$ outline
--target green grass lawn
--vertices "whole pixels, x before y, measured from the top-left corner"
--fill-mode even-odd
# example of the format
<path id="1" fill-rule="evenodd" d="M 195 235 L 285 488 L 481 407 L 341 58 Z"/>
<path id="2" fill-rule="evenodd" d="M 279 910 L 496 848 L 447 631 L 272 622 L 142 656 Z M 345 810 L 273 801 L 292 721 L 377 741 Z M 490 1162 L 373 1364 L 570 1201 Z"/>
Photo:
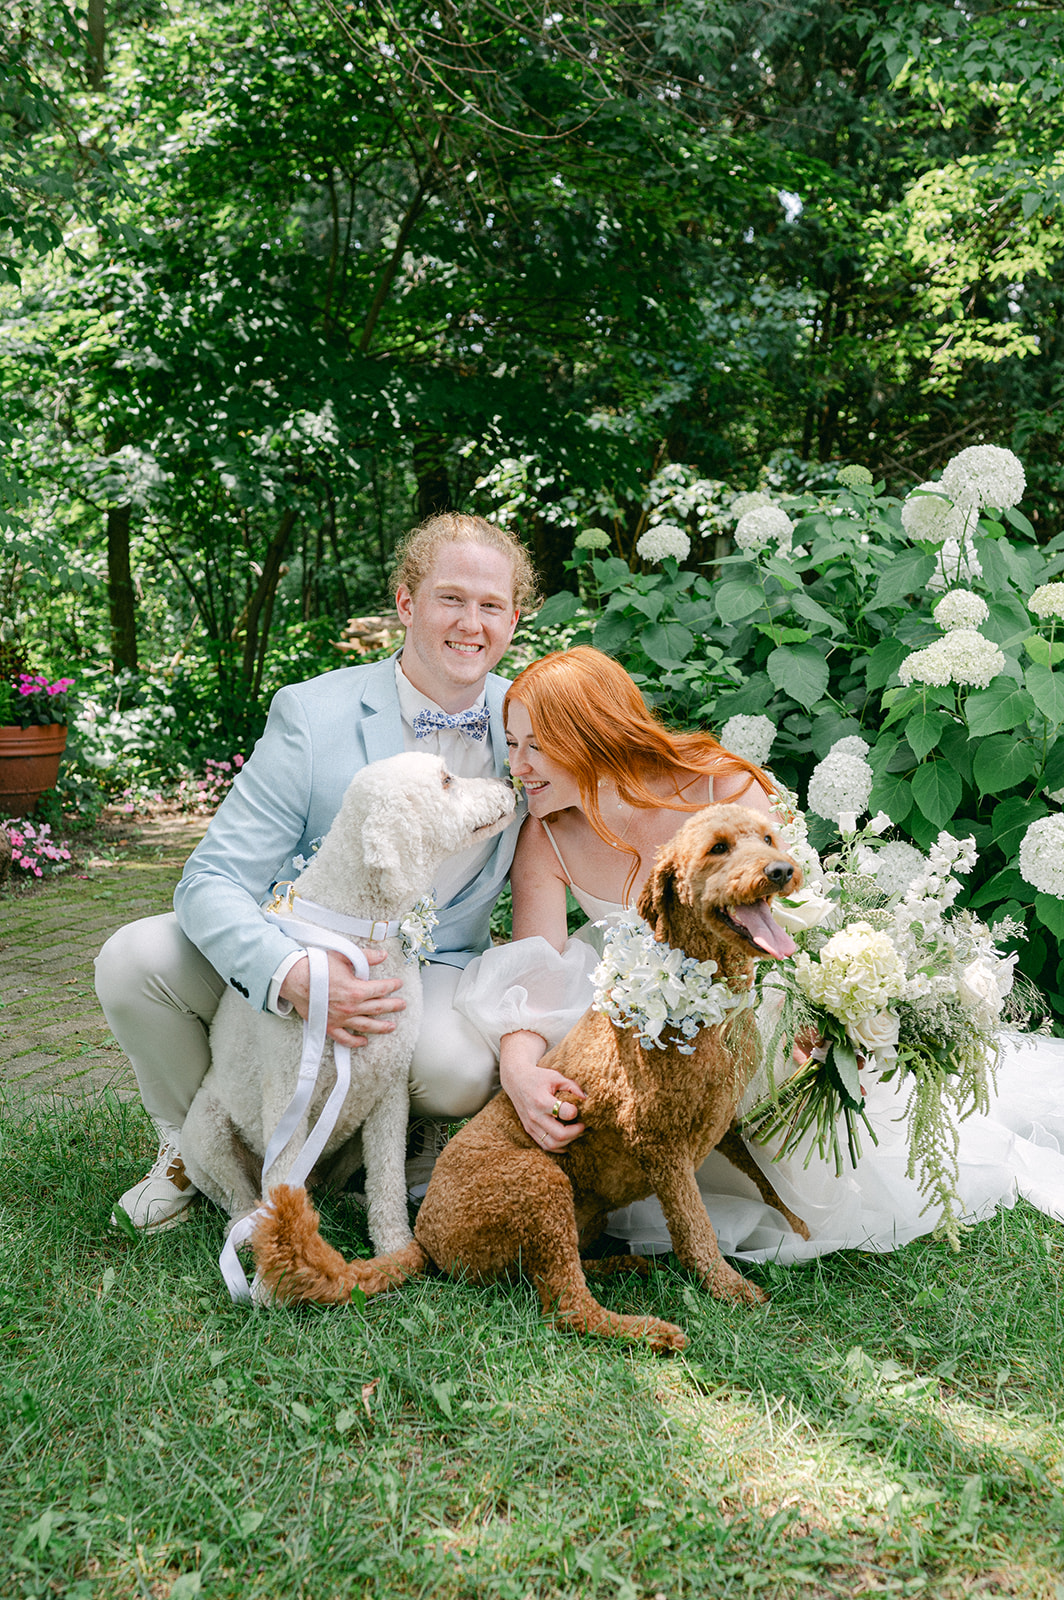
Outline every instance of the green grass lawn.
<path id="1" fill-rule="evenodd" d="M 441 1279 L 419 1281 L 356 1310 L 255 1312 L 230 1306 L 216 1267 L 223 1222 L 204 1206 L 182 1230 L 131 1243 L 106 1228 L 111 1200 L 142 1172 L 152 1139 L 139 1109 L 110 1099 L 0 1112 L 0 1236 L 4 1248 L 0 1596 L 301 1598 L 306 1597 L 651 1597 L 960 1595 L 1064 1597 L 1060 1287 L 1064 1229 L 1022 1205 L 969 1233 L 959 1254 L 926 1240 L 886 1258 L 850 1253 L 800 1268 L 756 1270 L 772 1304 L 754 1311 L 708 1300 L 670 1260 L 648 1280 L 612 1279 L 597 1289 L 614 1308 L 648 1310 L 683 1323 L 691 1345 L 674 1358 L 557 1332 L 540 1320 L 527 1285 L 479 1289 Z M 324 1231 L 344 1251 L 368 1253 L 358 1206 L 341 1198 L 324 1206 Z"/>

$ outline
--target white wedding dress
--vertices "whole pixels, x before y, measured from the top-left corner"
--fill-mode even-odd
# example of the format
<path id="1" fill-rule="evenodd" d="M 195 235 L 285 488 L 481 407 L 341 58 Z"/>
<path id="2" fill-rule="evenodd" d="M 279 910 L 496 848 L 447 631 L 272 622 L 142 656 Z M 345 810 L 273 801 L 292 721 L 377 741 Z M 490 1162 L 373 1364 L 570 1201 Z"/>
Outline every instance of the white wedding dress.
<path id="1" fill-rule="evenodd" d="M 815 1153 L 805 1166 L 806 1147 L 785 1161 L 774 1160 L 768 1148 L 748 1140 L 748 1149 L 781 1198 L 810 1227 L 809 1241 L 792 1232 L 780 1213 L 764 1204 L 752 1181 L 714 1151 L 698 1170 L 697 1181 L 723 1253 L 739 1261 L 794 1263 L 848 1247 L 885 1253 L 935 1229 L 937 1213 L 926 1211 L 916 1183 L 906 1177 L 907 1153 L 904 1118 L 908 1092 L 903 1078 L 884 1083 L 871 1072 L 866 1075 L 866 1113 L 879 1141 L 875 1146 L 862 1130 L 862 1156 L 856 1170 L 846 1165 L 841 1176 Z M 1056 1220 L 1064 1221 L 1064 1039 L 1014 1035 L 1004 1039 L 989 1113 L 965 1118 L 959 1129 L 959 1194 L 965 1222 L 978 1222 L 1021 1197 Z M 539 936 L 492 948 L 466 967 L 454 1004 L 497 1050 L 502 1034 L 528 1028 L 557 1043 L 590 1005 L 592 994 L 591 975 L 599 959 L 601 935 L 591 923 L 623 915 L 623 908 L 591 896 L 568 878 L 573 895 L 590 922 L 568 941 L 561 954 Z M 635 1254 L 654 1254 L 671 1248 L 660 1203 L 653 1197 L 611 1214 L 609 1232 L 628 1240 Z"/>

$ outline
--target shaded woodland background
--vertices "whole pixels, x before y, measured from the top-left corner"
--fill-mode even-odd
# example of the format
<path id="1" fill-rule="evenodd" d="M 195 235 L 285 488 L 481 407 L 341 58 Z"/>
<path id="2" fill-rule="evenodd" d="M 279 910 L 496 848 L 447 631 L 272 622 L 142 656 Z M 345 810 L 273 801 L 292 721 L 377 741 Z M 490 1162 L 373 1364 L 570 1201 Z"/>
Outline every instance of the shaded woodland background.
<path id="1" fill-rule="evenodd" d="M 809 485 L 825 463 L 859 462 L 900 493 L 972 442 L 1012 446 L 1029 474 L 1024 509 L 1042 541 L 1060 531 L 1064 503 L 1061 310 L 1064 24 L 1055 5 L 684 0 L 659 5 L 336 3 L 331 0 L 36 0 L 4 9 L 0 153 L 4 285 L 0 290 L 4 531 L 0 628 L 41 669 L 74 674 L 107 705 L 168 712 L 188 751 L 225 755 L 254 736 L 273 687 L 339 660 L 332 644 L 348 616 L 388 604 L 388 562 L 396 537 L 423 514 L 448 506 L 513 517 L 535 552 L 546 594 L 563 586 L 575 532 L 598 526 L 630 557 L 655 477 L 676 468 L 731 491 Z M 691 520 L 693 567 L 728 548 L 712 517 Z"/>

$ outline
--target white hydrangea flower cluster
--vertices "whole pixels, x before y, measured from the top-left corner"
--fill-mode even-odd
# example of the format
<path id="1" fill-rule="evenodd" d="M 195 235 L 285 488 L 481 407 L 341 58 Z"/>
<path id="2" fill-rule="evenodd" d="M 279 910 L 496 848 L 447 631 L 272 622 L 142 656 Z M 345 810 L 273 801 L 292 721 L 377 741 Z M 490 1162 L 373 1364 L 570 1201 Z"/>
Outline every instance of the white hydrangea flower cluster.
<path id="1" fill-rule="evenodd" d="M 603 957 L 593 974 L 594 992 L 593 1007 L 621 1028 L 635 1029 L 639 1043 L 646 1049 L 676 1047 L 681 1054 L 693 1054 L 695 1038 L 703 1028 L 721 1024 L 730 1011 L 754 1004 L 754 991 L 734 992 L 727 984 L 713 981 L 718 966 L 712 960 L 701 962 L 656 940 L 644 919 L 631 916 L 616 923 L 597 923 L 605 929 Z M 661 1038 L 666 1027 L 675 1030 L 672 1038 Z"/>
<path id="2" fill-rule="evenodd" d="M 1036 820 L 1027 828 L 1019 849 L 1019 870 L 1023 879 L 1042 893 L 1064 899 L 1064 814 L 1056 814 Z"/>
<path id="3" fill-rule="evenodd" d="M 770 504 L 748 511 L 740 517 L 735 530 L 734 540 L 737 547 L 751 554 L 759 551 L 771 542 L 775 543 L 781 553 L 789 551 L 792 544 L 794 524 L 780 507 Z"/>
<path id="4" fill-rule="evenodd" d="M 871 747 L 865 739 L 858 735 L 847 735 L 835 741 L 830 747 L 829 755 L 841 754 L 863 759 L 868 755 Z"/>
<path id="5" fill-rule="evenodd" d="M 955 543 L 964 536 L 966 521 L 965 514 L 946 496 L 938 483 L 926 481 L 910 492 L 903 504 L 901 514 L 903 527 L 910 538 L 940 544 L 951 539 Z"/>
<path id="6" fill-rule="evenodd" d="M 961 628 L 977 628 L 988 619 L 990 613 L 986 602 L 979 596 L 965 589 L 956 589 L 949 592 L 934 607 L 933 614 L 937 625 L 945 631 Z"/>
<path id="7" fill-rule="evenodd" d="M 578 534 L 574 541 L 575 548 L 596 550 L 609 547 L 611 543 L 611 535 L 603 529 L 589 528 Z"/>
<path id="8" fill-rule="evenodd" d="M 802 951 L 795 960 L 795 978 L 807 997 L 847 1025 L 858 1022 L 882 1011 L 891 1001 L 903 995 L 906 985 L 905 968 L 889 934 L 875 929 L 867 922 L 857 920 L 832 936 L 819 951 L 816 961 Z"/>
<path id="9" fill-rule="evenodd" d="M 963 686 L 984 688 L 1005 668 L 1005 657 L 997 645 L 972 628 L 956 627 L 942 638 L 923 649 L 912 653 L 897 668 L 903 686 L 914 682 L 941 687 L 953 683 Z"/>
<path id="10" fill-rule="evenodd" d="M 636 549 L 640 557 L 649 562 L 659 563 L 668 557 L 673 557 L 679 561 L 686 558 L 690 550 L 690 538 L 684 530 L 674 524 L 660 523 L 646 530 L 637 542 Z"/>
<path id="11" fill-rule="evenodd" d="M 434 893 L 430 893 L 418 900 L 407 915 L 400 920 L 400 930 L 406 962 L 424 963 L 436 949 L 432 934 L 439 921 Z"/>
<path id="12" fill-rule="evenodd" d="M 843 814 L 852 814 L 854 819 L 866 811 L 874 780 L 873 770 L 861 753 L 853 753 L 838 746 L 850 744 L 858 736 L 850 736 L 834 745 L 826 757 L 812 770 L 808 790 L 808 806 L 818 815 L 839 824 Z"/>
<path id="13" fill-rule="evenodd" d="M 739 715 L 729 718 L 721 730 L 718 740 L 724 749 L 760 767 L 765 764 L 777 731 L 775 724 L 768 718 L 762 715 Z"/>
<path id="14" fill-rule="evenodd" d="M 941 593 L 957 585 L 968 585 L 982 575 L 982 569 L 971 536 L 965 536 L 963 543 L 952 537 L 946 539 L 937 555 L 935 568 L 926 586 L 930 592 Z"/>
<path id="15" fill-rule="evenodd" d="M 905 998 L 914 999 L 933 994 L 950 994 L 954 983 L 953 975 L 940 973 L 934 980 L 921 970 L 921 952 L 929 946 L 954 945 L 963 924 L 957 921 L 945 922 L 945 916 L 962 889 L 955 874 L 968 874 L 979 859 L 973 835 L 961 840 L 942 829 L 928 853 L 926 869 L 913 878 L 901 901 L 894 909 L 895 940 L 911 974 Z"/>
<path id="16" fill-rule="evenodd" d="M 769 495 L 759 490 L 737 494 L 729 505 L 729 514 L 738 520 L 745 516 L 748 512 L 770 506 L 774 503 Z"/>
<path id="17" fill-rule="evenodd" d="M 873 476 L 869 470 L 860 464 L 848 464 L 837 470 L 836 477 L 837 481 L 845 487 L 850 488 L 870 487 L 874 481 Z"/>
<path id="18" fill-rule="evenodd" d="M 1027 604 L 1029 609 L 1041 618 L 1053 618 L 1064 619 L 1064 582 L 1057 581 L 1042 585 L 1033 592 Z"/>
<path id="19" fill-rule="evenodd" d="M 1022 497 L 1025 487 L 1025 473 L 1019 458 L 1010 450 L 992 445 L 967 447 L 951 459 L 942 473 L 941 486 L 958 507 L 976 509 L 987 507 L 1003 510 L 1016 505 Z"/>
<path id="20" fill-rule="evenodd" d="M 867 870 L 874 876 L 880 889 L 888 896 L 903 895 L 914 881 L 928 870 L 929 865 L 928 858 L 914 846 L 905 840 L 884 842 L 877 850 L 867 852 L 873 859 L 869 861 Z"/>

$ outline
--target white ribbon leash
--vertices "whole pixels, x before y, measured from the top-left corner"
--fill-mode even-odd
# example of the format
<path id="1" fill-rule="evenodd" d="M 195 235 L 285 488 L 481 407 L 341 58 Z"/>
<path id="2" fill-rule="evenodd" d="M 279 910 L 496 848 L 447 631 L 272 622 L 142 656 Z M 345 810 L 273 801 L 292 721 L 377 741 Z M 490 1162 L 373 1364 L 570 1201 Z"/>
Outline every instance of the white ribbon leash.
<path id="1" fill-rule="evenodd" d="M 263 1160 L 262 1189 L 265 1195 L 267 1173 L 287 1146 L 305 1114 L 317 1084 L 326 1038 L 329 988 L 327 951 L 332 950 L 349 958 L 359 979 L 369 979 L 369 966 L 363 951 L 341 935 L 274 912 L 263 912 L 268 919 L 306 948 L 310 967 L 309 1001 L 296 1089 L 268 1143 Z M 288 1182 L 295 1187 L 304 1185 L 335 1127 L 350 1086 L 351 1072 L 350 1048 L 334 1042 L 336 1083 L 288 1174 Z M 234 1303 L 252 1302 L 252 1291 L 237 1252 L 250 1237 L 258 1219 L 266 1213 L 262 1205 L 232 1226 L 219 1259 L 221 1273 Z"/>

